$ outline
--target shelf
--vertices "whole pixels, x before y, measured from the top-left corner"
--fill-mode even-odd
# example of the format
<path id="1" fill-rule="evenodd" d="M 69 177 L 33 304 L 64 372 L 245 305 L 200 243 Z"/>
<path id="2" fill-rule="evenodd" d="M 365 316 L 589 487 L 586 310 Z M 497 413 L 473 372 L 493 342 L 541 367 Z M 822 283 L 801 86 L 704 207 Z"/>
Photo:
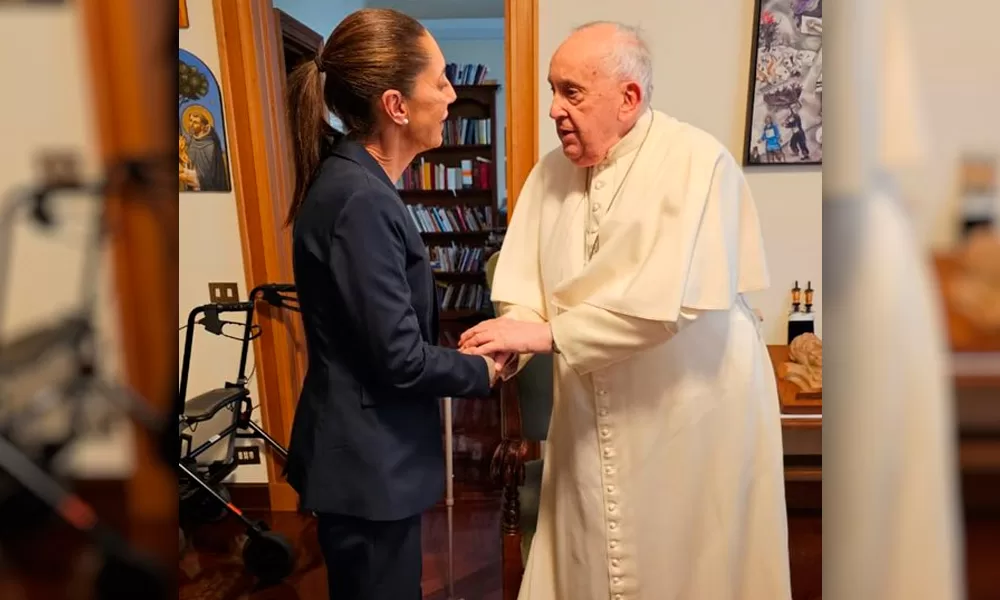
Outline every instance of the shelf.
<path id="1" fill-rule="evenodd" d="M 487 229 L 485 230 L 463 231 L 450 231 L 452 232 L 438 231 L 420 232 L 422 236 L 441 237 L 450 237 L 454 236 L 467 237 L 481 237 L 496 233 L 503 233 L 504 229 Z"/>
<path id="2" fill-rule="evenodd" d="M 492 206 L 494 202 L 492 189 L 440 190 L 405 190 L 398 190 L 401 197 L 407 203 L 419 203 L 427 205 L 448 206 L 463 205 L 485 205 Z"/>
<path id="3" fill-rule="evenodd" d="M 453 84 L 453 88 L 457 93 L 480 90 L 489 91 L 495 91 L 501 86 L 497 83 L 482 83 L 484 84 L 464 85 L 457 85 Z"/>
<path id="4" fill-rule="evenodd" d="M 437 152 L 450 152 L 454 153 L 461 152 L 482 152 L 492 154 L 493 149 L 493 145 L 489 144 L 449 144 L 433 148 L 422 153 L 424 155 Z"/>
<path id="5" fill-rule="evenodd" d="M 1000 388 L 1000 352 L 994 351 L 992 352 L 952 352 L 951 357 L 951 370 L 956 384 L 960 387 L 987 387 Z"/>
<path id="6" fill-rule="evenodd" d="M 477 318 L 490 318 L 489 314 L 481 310 L 469 309 L 442 309 L 439 316 L 441 320 L 461 320 Z"/>
<path id="7" fill-rule="evenodd" d="M 415 198 L 427 197 L 446 196 L 450 198 L 459 199 L 470 197 L 491 196 L 493 191 L 492 189 L 467 188 L 458 190 L 442 189 L 432 189 L 428 190 L 418 189 L 398 189 L 400 195 L 407 196 L 411 196 Z"/>
<path id="8" fill-rule="evenodd" d="M 485 277 L 485 271 L 434 271 L 434 276 L 442 279 L 475 282 L 477 283 L 482 282 Z"/>
<path id="9" fill-rule="evenodd" d="M 471 160 L 477 164 L 473 170 L 476 188 L 449 190 L 398 190 L 404 203 L 452 213 L 464 206 L 471 208 L 477 213 L 475 223 L 493 223 L 497 227 L 470 231 L 421 231 L 421 238 L 428 250 L 435 246 L 463 246 L 486 249 L 496 245 L 493 238 L 506 232 L 506 220 L 500 217 L 496 183 L 503 177 L 502 166 L 496 159 L 503 132 L 497 128 L 497 84 L 454 86 L 458 99 L 449 107 L 449 118 L 490 119 L 489 134 L 492 144 L 462 144 L 453 142 L 484 139 L 456 136 L 447 138 L 448 143 L 420 154 L 430 163 L 453 169 L 462 161 Z M 503 438 L 499 389 L 494 388 L 487 398 L 459 400 L 453 403 L 453 435 L 454 495 L 458 503 L 486 503 L 499 507 L 500 490 L 490 478 L 490 469 L 493 455 Z M 439 309 L 440 329 L 439 344 L 452 347 L 457 343 L 460 333 L 477 322 L 495 317 L 488 301 L 481 308 Z M 484 270 L 470 271 L 435 271 L 433 275 L 438 286 L 479 286 L 485 289 L 486 277 Z M 490 159 L 485 171 L 477 157 Z M 459 299 L 456 295 L 449 297 L 450 302 Z M 450 265 L 467 264 L 454 260 Z M 485 184 L 491 189 L 479 189 Z M 457 182 L 452 174 L 451 182 Z"/>

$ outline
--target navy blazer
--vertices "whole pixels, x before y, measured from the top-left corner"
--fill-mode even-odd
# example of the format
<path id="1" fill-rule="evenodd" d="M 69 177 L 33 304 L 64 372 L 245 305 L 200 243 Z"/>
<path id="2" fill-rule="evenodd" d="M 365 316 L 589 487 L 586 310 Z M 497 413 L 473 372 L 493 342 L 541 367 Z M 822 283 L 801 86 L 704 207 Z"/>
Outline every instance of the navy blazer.
<path id="1" fill-rule="evenodd" d="M 323 161 L 293 224 L 294 277 L 307 341 L 309 364 L 293 423 L 286 473 L 289 483 L 299 492 L 302 509 L 376 520 L 396 520 L 419 514 L 441 499 L 445 483 L 442 421 L 438 397 L 489 396 L 489 371 L 483 358 L 438 346 L 438 298 L 427 251 L 408 210 L 384 170 L 360 144 L 345 138 L 328 140 Z"/>

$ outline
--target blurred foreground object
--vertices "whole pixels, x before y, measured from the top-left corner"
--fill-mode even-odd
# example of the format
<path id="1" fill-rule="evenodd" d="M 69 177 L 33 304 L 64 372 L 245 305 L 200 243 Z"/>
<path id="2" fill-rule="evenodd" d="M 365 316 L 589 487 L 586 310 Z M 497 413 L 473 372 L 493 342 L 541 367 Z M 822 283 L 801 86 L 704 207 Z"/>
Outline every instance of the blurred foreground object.
<path id="1" fill-rule="evenodd" d="M 103 564 L 94 584 L 97 600 L 166 599 L 168 586 L 165 568 L 130 548 L 124 534 L 103 523 L 92 507 L 70 490 L 70 475 L 65 472 L 65 455 L 87 436 L 105 429 L 116 416 L 127 415 L 162 440 L 170 439 L 167 415 L 157 415 L 132 390 L 101 378 L 96 319 L 97 288 L 107 225 L 104 208 L 107 196 L 122 186 L 150 185 L 154 179 L 142 161 L 130 161 L 109 173 L 108 181 L 92 185 L 81 183 L 70 158 L 46 162 L 43 185 L 16 195 L 0 218 L 0 268 L 0 290 L 9 291 L 10 243 L 15 218 L 26 212 L 34 225 L 55 230 L 61 223 L 53 206 L 59 196 L 75 195 L 100 204 L 84 254 L 82 287 L 78 304 L 67 314 L 10 340 L 0 339 L 0 545 L 41 533 L 53 514 L 83 534 L 102 552 Z M 0 302 L 0 323 L 3 319 L 3 306 Z"/>
<path id="2" fill-rule="evenodd" d="M 957 489 L 956 429 L 945 330 L 931 272 L 894 186 L 894 170 L 926 164 L 928 144 L 913 77 L 913 60 L 907 37 L 907 4 L 899 0 L 845 0 L 830 11 L 827 43 L 830 90 L 837 95 L 830 103 L 827 160 L 824 165 L 824 268 L 828 330 L 825 342 L 824 467 L 824 551 L 823 596 L 825 600 L 954 600 L 963 598 L 962 534 Z"/>

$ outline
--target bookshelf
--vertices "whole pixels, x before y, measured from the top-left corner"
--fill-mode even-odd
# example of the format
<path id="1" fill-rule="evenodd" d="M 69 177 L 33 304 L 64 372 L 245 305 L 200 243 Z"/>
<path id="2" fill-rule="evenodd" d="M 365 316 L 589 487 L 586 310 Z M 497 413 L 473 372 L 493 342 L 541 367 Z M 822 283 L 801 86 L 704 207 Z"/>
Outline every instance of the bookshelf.
<path id="1" fill-rule="evenodd" d="M 457 99 L 449 108 L 449 117 L 443 127 L 443 144 L 418 156 L 396 185 L 423 239 L 432 262 L 440 306 L 440 345 L 455 347 L 462 332 L 480 320 L 493 317 L 485 275 L 485 264 L 488 257 L 500 248 L 505 227 L 501 222 L 497 189 L 498 164 L 496 116 L 498 84 L 481 83 L 477 85 L 454 85 Z M 497 499 L 500 493 L 489 480 L 489 467 L 493 452 L 501 440 L 499 391 L 489 398 L 453 400 L 453 443 L 454 485 L 456 502 Z M 457 66 L 449 71 L 453 80 L 483 80 L 483 68 Z"/>

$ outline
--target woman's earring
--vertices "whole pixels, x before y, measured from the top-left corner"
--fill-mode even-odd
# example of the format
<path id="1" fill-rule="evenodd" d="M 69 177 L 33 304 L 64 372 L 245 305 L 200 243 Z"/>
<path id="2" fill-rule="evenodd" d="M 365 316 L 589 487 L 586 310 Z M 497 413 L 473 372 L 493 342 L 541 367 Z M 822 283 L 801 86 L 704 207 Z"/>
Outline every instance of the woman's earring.
<path id="1" fill-rule="evenodd" d="M 403 125 L 408 125 L 409 121 L 409 119 L 408 118 L 404 118 L 402 122 Z"/>

